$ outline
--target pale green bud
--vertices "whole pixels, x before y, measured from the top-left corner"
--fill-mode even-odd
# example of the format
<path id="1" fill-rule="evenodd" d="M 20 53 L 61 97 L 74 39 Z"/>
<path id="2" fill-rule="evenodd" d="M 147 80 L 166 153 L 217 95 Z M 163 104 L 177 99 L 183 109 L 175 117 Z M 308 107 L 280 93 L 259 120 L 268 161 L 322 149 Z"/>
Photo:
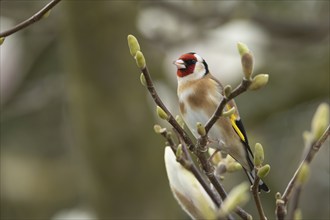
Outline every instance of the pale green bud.
<path id="1" fill-rule="evenodd" d="M 132 35 L 128 35 L 128 44 L 130 51 L 131 55 L 134 57 L 135 57 L 137 52 L 140 51 L 140 46 L 136 38 Z"/>
<path id="2" fill-rule="evenodd" d="M 251 76 L 253 71 L 253 57 L 251 53 L 248 52 L 242 55 L 241 56 L 241 61 L 244 75 L 247 80 L 251 80 Z"/>
<path id="3" fill-rule="evenodd" d="M 0 45 L 2 45 L 5 39 L 5 37 L 0 37 Z"/>
<path id="4" fill-rule="evenodd" d="M 263 178 L 267 176 L 270 170 L 270 166 L 271 165 L 267 164 L 258 169 L 257 176 L 262 179 Z"/>
<path id="5" fill-rule="evenodd" d="M 220 152 L 216 152 L 216 150 L 215 149 L 210 147 L 208 150 L 209 155 L 212 155 L 211 158 L 212 163 L 215 165 L 219 164 L 221 160 L 222 161 L 224 159 L 221 154 Z"/>
<path id="6" fill-rule="evenodd" d="M 41 17 L 43 18 L 41 19 L 48 18 L 51 12 L 51 10 L 49 10 Z"/>
<path id="7" fill-rule="evenodd" d="M 234 162 L 227 164 L 226 168 L 227 170 L 227 172 L 234 172 L 242 169 L 242 167 L 239 163 L 235 162 Z"/>
<path id="8" fill-rule="evenodd" d="M 248 89 L 251 90 L 257 90 L 263 87 L 267 84 L 269 79 L 269 75 L 267 74 L 258 74 L 258 75 L 254 77 L 251 84 Z"/>
<path id="9" fill-rule="evenodd" d="M 260 143 L 256 143 L 255 145 L 254 156 L 254 165 L 257 167 L 261 166 L 264 160 L 264 153 L 262 145 Z"/>
<path id="10" fill-rule="evenodd" d="M 135 58 L 136 60 L 137 65 L 140 69 L 144 69 L 146 67 L 146 63 L 143 53 L 141 51 L 137 51 L 136 54 Z"/>
<path id="11" fill-rule="evenodd" d="M 227 117 L 229 117 L 236 112 L 234 111 L 236 110 L 234 106 L 233 107 L 226 111 L 223 111 L 222 116 Z"/>
<path id="12" fill-rule="evenodd" d="M 156 124 L 155 126 L 154 124 L 154 129 L 155 133 L 160 134 L 164 133 L 167 129 L 166 128 L 162 128 L 160 125 Z"/>
<path id="13" fill-rule="evenodd" d="M 253 220 L 253 219 L 252 215 L 251 215 L 247 213 L 247 217 L 246 215 L 247 219 L 248 220 Z"/>
<path id="14" fill-rule="evenodd" d="M 216 170 L 214 171 L 216 171 L 216 175 L 219 177 L 225 173 L 227 172 L 227 167 L 224 161 L 220 161 L 216 166 Z"/>
<path id="15" fill-rule="evenodd" d="M 281 199 L 282 196 L 280 192 L 277 192 L 275 195 L 275 199 Z"/>
<path id="16" fill-rule="evenodd" d="M 143 86 L 146 86 L 146 81 L 145 77 L 143 73 L 141 73 L 140 77 L 140 81 Z"/>
<path id="17" fill-rule="evenodd" d="M 299 171 L 297 178 L 297 183 L 302 185 L 302 184 L 306 183 L 309 177 L 310 171 L 309 165 L 307 163 L 303 163 Z"/>
<path id="18" fill-rule="evenodd" d="M 281 205 L 285 204 L 284 203 L 284 201 L 280 198 L 281 199 L 276 199 L 276 206 Z"/>
<path id="19" fill-rule="evenodd" d="M 300 209 L 296 209 L 294 212 L 293 219 L 296 220 L 302 220 L 303 218 L 302 217 L 302 213 Z"/>
<path id="20" fill-rule="evenodd" d="M 178 159 L 182 158 L 183 154 L 182 146 L 180 143 L 177 147 L 176 154 L 176 158 Z"/>
<path id="21" fill-rule="evenodd" d="M 234 172 L 242 169 L 242 166 L 237 162 L 236 161 L 234 158 L 229 155 L 228 154 L 224 160 L 224 162 L 226 166 L 226 171 L 229 172 Z"/>
<path id="22" fill-rule="evenodd" d="M 223 202 L 220 208 L 219 213 L 219 217 L 224 217 L 228 215 L 231 212 L 236 209 L 237 206 L 240 206 L 245 204 L 249 199 L 249 190 L 250 184 L 246 183 L 248 182 L 244 182 L 240 184 L 232 189 L 225 200 Z"/>
<path id="23" fill-rule="evenodd" d="M 302 135 L 303 137 L 304 142 L 307 143 L 311 142 L 313 139 L 313 134 L 312 133 L 308 131 L 304 131 Z"/>
<path id="24" fill-rule="evenodd" d="M 175 118 L 178 124 L 179 124 L 181 128 L 184 128 L 185 123 L 184 122 L 181 116 L 177 115 L 176 116 Z"/>
<path id="25" fill-rule="evenodd" d="M 243 56 L 245 54 L 249 52 L 249 48 L 243 43 L 242 42 L 238 42 L 237 45 L 238 50 L 240 55 Z"/>
<path id="26" fill-rule="evenodd" d="M 203 125 L 199 122 L 197 122 L 196 125 L 198 134 L 201 136 L 205 136 L 206 135 L 206 131 L 204 125 Z"/>
<path id="27" fill-rule="evenodd" d="M 157 114 L 160 118 L 164 120 L 168 120 L 168 118 L 169 118 L 167 114 L 161 107 L 157 106 L 156 109 Z"/>
<path id="28" fill-rule="evenodd" d="M 227 99 L 230 95 L 232 91 L 232 87 L 230 85 L 226 85 L 224 88 L 224 94 L 226 98 L 227 96 Z"/>
<path id="29" fill-rule="evenodd" d="M 323 103 L 319 105 L 313 117 L 311 127 L 311 132 L 313 136 L 314 140 L 318 140 L 322 135 L 326 129 L 329 123 L 329 106 L 327 103 Z"/>
<path id="30" fill-rule="evenodd" d="M 170 138 L 168 139 L 172 138 L 172 132 L 170 131 L 169 130 L 166 134 L 166 138 Z"/>

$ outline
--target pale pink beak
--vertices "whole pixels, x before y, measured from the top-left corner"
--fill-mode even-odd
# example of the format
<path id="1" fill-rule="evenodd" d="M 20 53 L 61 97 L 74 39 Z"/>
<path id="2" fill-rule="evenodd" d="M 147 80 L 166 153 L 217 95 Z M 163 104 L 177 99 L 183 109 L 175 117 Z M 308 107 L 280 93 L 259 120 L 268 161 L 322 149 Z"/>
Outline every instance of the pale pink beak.
<path id="1" fill-rule="evenodd" d="M 177 69 L 186 69 L 186 66 L 184 61 L 180 59 L 177 60 L 172 63 L 177 66 Z"/>

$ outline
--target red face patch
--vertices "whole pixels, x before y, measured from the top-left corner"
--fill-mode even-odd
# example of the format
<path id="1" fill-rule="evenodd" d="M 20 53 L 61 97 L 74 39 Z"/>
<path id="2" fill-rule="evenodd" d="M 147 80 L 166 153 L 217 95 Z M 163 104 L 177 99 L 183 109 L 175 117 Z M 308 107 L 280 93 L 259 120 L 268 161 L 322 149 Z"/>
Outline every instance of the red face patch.
<path id="1" fill-rule="evenodd" d="M 177 70 L 177 74 L 179 77 L 183 77 L 189 75 L 193 73 L 195 68 L 195 65 L 197 61 L 196 56 L 195 58 L 194 53 L 187 53 L 179 57 L 179 59 L 183 60 L 185 63 L 186 68 L 184 69 L 179 69 Z"/>

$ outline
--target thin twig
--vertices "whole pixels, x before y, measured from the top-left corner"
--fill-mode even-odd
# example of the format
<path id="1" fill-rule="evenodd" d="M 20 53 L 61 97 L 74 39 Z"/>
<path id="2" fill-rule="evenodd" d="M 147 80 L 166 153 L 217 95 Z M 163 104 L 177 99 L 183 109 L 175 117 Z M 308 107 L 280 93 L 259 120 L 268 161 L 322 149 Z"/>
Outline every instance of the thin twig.
<path id="1" fill-rule="evenodd" d="M 43 8 L 31 17 L 25 20 L 14 27 L 1 33 L 0 32 L 0 37 L 6 37 L 13 34 L 14 33 L 27 27 L 43 18 L 44 15 L 52 9 L 55 5 L 61 1 L 62 0 L 53 0 L 49 3 Z"/>
<path id="2" fill-rule="evenodd" d="M 283 220 L 287 212 L 287 203 L 288 203 L 295 188 L 297 177 L 299 173 L 300 169 L 304 163 L 310 164 L 313 159 L 315 155 L 319 150 L 330 134 L 330 124 L 325 131 L 319 139 L 319 140 L 312 144 L 310 146 L 307 154 L 300 164 L 298 168 L 295 172 L 293 176 L 287 186 L 281 198 L 281 201 L 276 204 L 276 213 L 277 219 L 282 220 Z"/>
<path id="3" fill-rule="evenodd" d="M 206 134 L 207 136 L 207 134 L 212 127 L 221 116 L 224 109 L 227 103 L 232 99 L 236 97 L 247 90 L 251 83 L 251 81 L 246 79 L 243 79 L 240 85 L 232 91 L 228 97 L 224 97 L 212 116 L 206 124 L 205 126 Z"/>
<path id="4" fill-rule="evenodd" d="M 299 199 L 302 191 L 302 185 L 298 185 L 292 197 L 292 206 L 291 211 L 288 212 L 288 217 L 286 218 L 290 219 L 294 219 L 294 215 L 296 211 L 297 210 L 298 210 Z"/>
<path id="5" fill-rule="evenodd" d="M 177 147 L 173 139 L 172 134 L 171 136 L 169 132 L 165 130 L 166 131 L 161 132 L 160 134 L 166 139 L 167 143 L 171 148 L 174 153 L 175 155 L 176 153 Z"/>
<path id="6" fill-rule="evenodd" d="M 221 117 L 224 108 L 229 101 L 245 91 L 246 91 L 251 83 L 251 81 L 244 79 L 241 83 L 237 88 L 233 90 L 231 94 L 227 97 L 224 96 L 214 113 L 207 123 L 206 122 L 205 129 L 206 133 L 198 139 L 197 148 L 195 149 L 195 153 L 199 159 L 202 166 L 207 175 L 214 186 L 220 195 L 223 200 L 227 197 L 225 191 L 223 187 L 214 175 L 214 168 L 213 166 L 208 159 L 206 155 L 207 147 L 206 148 L 207 141 L 207 137 L 208 133 L 217 120 Z"/>
<path id="7" fill-rule="evenodd" d="M 252 82 L 251 81 L 244 78 L 243 79 L 240 85 L 233 90 L 229 95 L 230 96 L 226 97 L 224 96 L 220 103 L 217 107 L 215 111 L 212 116 L 205 125 L 205 131 L 206 131 L 205 135 L 200 137 L 198 140 L 198 145 L 200 145 L 202 147 L 206 146 L 208 134 L 210 130 L 217 121 L 221 116 L 225 107 L 228 102 L 244 92 L 247 91 L 248 87 L 250 86 Z"/>
<path id="8" fill-rule="evenodd" d="M 194 175 L 198 180 L 209 195 L 218 208 L 219 208 L 222 201 L 221 201 L 220 197 L 216 197 L 213 190 L 210 188 L 210 184 L 205 181 L 202 174 L 194 163 L 191 161 L 193 161 L 184 143 L 182 144 L 182 148 L 186 158 L 187 159 L 191 162 L 189 165 L 190 165 L 188 168 Z"/>
<path id="9" fill-rule="evenodd" d="M 307 164 L 311 163 L 311 162 L 314 157 L 316 152 L 319 151 L 319 150 L 330 134 L 330 127 L 329 125 L 323 134 L 318 141 L 311 145 L 308 153 L 305 158 L 301 163 L 299 167 L 296 171 L 294 175 L 289 183 L 282 196 L 282 200 L 285 202 L 285 206 L 287 204 L 288 200 L 289 200 L 297 178 L 296 178 L 303 163 L 307 163 Z"/>
<path id="10" fill-rule="evenodd" d="M 267 219 L 264 212 L 260 198 L 259 194 L 259 183 L 260 179 L 256 174 L 254 181 L 254 182 L 251 189 L 252 189 L 252 192 L 255 202 L 259 215 L 259 216 L 261 220 L 265 220 Z M 257 169 L 255 169 L 255 170 L 257 174 Z"/>
<path id="11" fill-rule="evenodd" d="M 178 123 L 170 112 L 164 104 L 158 95 L 155 89 L 150 75 L 148 70 L 147 66 L 141 70 L 145 78 L 148 90 L 156 104 L 164 110 L 168 116 L 168 121 L 173 127 L 176 131 L 182 138 L 187 145 L 189 149 L 193 148 L 194 145 L 192 141 L 189 137 L 188 135 Z"/>

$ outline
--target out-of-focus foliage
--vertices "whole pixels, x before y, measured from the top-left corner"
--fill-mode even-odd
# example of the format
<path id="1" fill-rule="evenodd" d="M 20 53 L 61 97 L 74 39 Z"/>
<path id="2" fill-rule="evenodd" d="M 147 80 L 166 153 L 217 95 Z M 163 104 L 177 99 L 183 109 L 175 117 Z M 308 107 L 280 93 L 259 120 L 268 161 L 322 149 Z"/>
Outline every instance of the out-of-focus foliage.
<path id="1" fill-rule="evenodd" d="M 143 45 L 145 58 L 153 78 L 158 82 L 157 86 L 165 102 L 175 114 L 178 110 L 176 99 L 175 68 L 171 62 L 184 52 L 196 51 L 207 60 L 212 73 L 225 83 L 235 85 L 242 76 L 239 56 L 236 51 L 236 42 L 241 41 L 247 43 L 254 54 L 256 64 L 254 72 L 269 74 L 269 84 L 259 91 L 246 93 L 236 100 L 252 145 L 259 141 L 264 147 L 266 161 L 273 169 L 265 180 L 272 190 L 271 194 L 262 194 L 266 213 L 274 214 L 274 193 L 283 190 L 297 166 L 303 151 L 302 132 L 308 129 L 318 103 L 329 102 L 329 1 L 321 1 L 148 1 L 63 1 L 52 10 L 49 17 L 6 39 L 0 47 L 1 53 L 1 165 L 1 219 L 48 218 L 60 219 L 69 216 L 106 219 L 117 218 L 182 218 L 186 217 L 172 196 L 168 185 L 163 158 L 163 140 L 151 130 L 157 118 L 144 87 L 139 82 L 139 73 L 128 52 L 126 35 L 133 33 Z M 301 201 L 302 218 L 329 218 L 329 147 L 324 147 L 312 163 L 310 169 L 310 178 L 303 190 Z M 6 1 L 1 1 L 1 31 L 29 17 L 48 2 L 46 1 Z M 243 173 L 237 172 L 226 176 L 224 183 L 228 191 L 247 177 Z M 255 209 L 251 203 L 246 208 L 255 215 Z M 319 199 L 317 203 L 309 202 L 315 198 Z M 9 20 L 11 24 L 5 25 L 5 20 Z"/>

